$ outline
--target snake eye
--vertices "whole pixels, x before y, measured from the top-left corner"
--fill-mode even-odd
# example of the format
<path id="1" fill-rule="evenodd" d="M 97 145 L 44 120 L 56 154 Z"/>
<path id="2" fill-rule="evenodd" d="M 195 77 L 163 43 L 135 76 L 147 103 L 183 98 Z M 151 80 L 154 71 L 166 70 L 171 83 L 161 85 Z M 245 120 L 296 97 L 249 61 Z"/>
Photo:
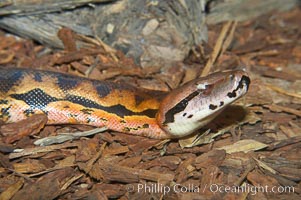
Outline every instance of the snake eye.
<path id="1" fill-rule="evenodd" d="M 229 77 L 231 81 L 233 81 L 235 76 L 234 76 L 232 73 Z"/>

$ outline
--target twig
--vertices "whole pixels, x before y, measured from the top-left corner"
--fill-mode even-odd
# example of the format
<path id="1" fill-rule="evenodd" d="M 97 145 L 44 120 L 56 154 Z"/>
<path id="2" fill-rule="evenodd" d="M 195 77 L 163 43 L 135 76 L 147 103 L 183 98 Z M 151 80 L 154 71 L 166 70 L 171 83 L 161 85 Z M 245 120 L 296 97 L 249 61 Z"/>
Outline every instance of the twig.
<path id="1" fill-rule="evenodd" d="M 288 92 L 285 90 L 281 88 L 274 86 L 273 86 L 269 84 L 265 84 L 266 88 L 267 86 L 268 88 L 273 90 L 279 93 L 280 93 L 290 96 L 298 98 L 301 98 L 301 94 L 294 93 L 292 92 Z"/>
<path id="2" fill-rule="evenodd" d="M 222 48 L 227 34 L 233 22 L 231 20 L 224 25 L 220 34 L 214 47 L 213 51 L 208 60 L 205 67 L 202 72 L 201 75 L 201 76 L 205 76 L 209 74 L 210 70 L 215 62 L 222 51 Z M 229 36 L 231 39 L 231 34 Z M 227 43 L 230 43 L 228 40 Z M 233 31 L 235 30 L 231 30 L 231 32 Z M 234 26 L 236 26 L 235 24 Z"/>
<path id="3" fill-rule="evenodd" d="M 61 144 L 49 146 L 43 147 L 37 147 L 25 149 L 15 149 L 14 153 L 10 153 L 9 155 L 9 159 L 13 159 L 21 157 L 35 154 L 40 153 L 50 152 L 55 150 L 67 148 L 76 147 L 78 146 L 78 144 L 72 143 L 64 143 L 66 144 Z"/>
<path id="4" fill-rule="evenodd" d="M 38 140 L 34 142 L 35 145 L 46 146 L 53 144 L 62 143 L 66 141 L 78 139 L 78 138 L 88 136 L 102 132 L 107 130 L 106 126 L 101 128 L 97 128 L 89 131 L 70 133 L 63 133 L 59 135 L 55 136 L 46 137 Z"/>
<path id="5" fill-rule="evenodd" d="M 237 25 L 237 21 L 234 21 L 232 24 L 231 29 L 226 39 L 225 40 L 224 45 L 223 43 L 222 49 L 220 55 L 221 55 L 227 50 L 231 43 L 233 39 L 234 35 Z"/>

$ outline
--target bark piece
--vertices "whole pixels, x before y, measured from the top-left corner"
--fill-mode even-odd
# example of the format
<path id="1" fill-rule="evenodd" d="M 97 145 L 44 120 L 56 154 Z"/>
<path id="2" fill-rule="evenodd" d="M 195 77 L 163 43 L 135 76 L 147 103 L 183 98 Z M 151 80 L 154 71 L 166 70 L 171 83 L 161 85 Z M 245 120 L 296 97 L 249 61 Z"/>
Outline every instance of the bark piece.
<path id="1" fill-rule="evenodd" d="M 123 0 L 102 4 L 95 4 L 93 8 L 88 6 L 69 11 L 49 13 L 49 10 L 40 14 L 19 16 L 15 15 L 6 16 L 0 19 L 0 27 L 4 28 L 23 37 L 31 38 L 54 47 L 63 48 L 63 44 L 57 36 L 57 32 L 64 27 L 71 29 L 76 33 L 80 35 L 92 36 L 100 39 L 105 43 L 113 47 L 122 51 L 129 57 L 133 57 L 136 63 L 143 66 L 164 65 L 170 65 L 171 63 L 184 60 L 192 46 L 200 43 L 206 40 L 207 35 L 204 20 L 204 0 L 165 1 L 129 0 Z M 77 40 L 77 45 L 81 46 L 88 44 Z M 47 8 L 47 4 L 42 8 Z"/>
<path id="2" fill-rule="evenodd" d="M 5 0 L 0 3 L 0 15 L 19 14 L 19 15 L 30 14 L 46 13 L 65 10 L 67 9 L 71 9 L 90 3 L 95 3 L 113 1 L 111 0 L 79 0 L 81 1 L 73 0 L 53 0 L 49 1 L 41 0 L 34 0 L 18 1 Z"/>
<path id="3" fill-rule="evenodd" d="M 53 172 L 50 172 L 50 173 L 42 177 L 34 183 L 30 183 L 26 185 L 19 191 L 14 195 L 12 199 L 15 200 L 22 199 L 26 200 L 27 199 L 54 199 L 60 195 L 61 191 L 61 186 L 66 182 L 66 178 L 67 178 L 72 175 L 73 169 L 71 168 L 67 168 Z"/>
<path id="4" fill-rule="evenodd" d="M 215 5 L 210 9 L 210 13 L 207 18 L 207 22 L 210 24 L 215 24 L 231 20 L 242 21 L 250 19 L 266 13 L 273 10 L 278 10 L 283 11 L 288 10 L 292 8 L 298 4 L 298 0 L 288 0 L 284 2 L 281 0 L 267 0 L 263 1 L 259 0 L 233 0 L 229 1 L 214 1 Z"/>
<path id="5" fill-rule="evenodd" d="M 42 114 L 36 114 L 38 115 L 34 115 L 27 119 L 17 122 L 18 123 L 6 124 L 1 126 L 0 131 L 4 136 L 6 136 L 3 140 L 7 143 L 12 143 L 20 139 L 25 136 L 29 135 L 33 135 L 39 133 L 42 128 L 44 127 L 48 120 L 46 115 Z"/>

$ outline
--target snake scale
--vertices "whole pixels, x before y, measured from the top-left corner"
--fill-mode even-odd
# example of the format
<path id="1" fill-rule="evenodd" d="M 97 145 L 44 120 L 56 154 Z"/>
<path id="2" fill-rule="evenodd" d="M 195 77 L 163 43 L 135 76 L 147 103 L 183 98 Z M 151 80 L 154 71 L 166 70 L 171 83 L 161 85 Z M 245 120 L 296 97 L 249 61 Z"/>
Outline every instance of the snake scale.
<path id="1" fill-rule="evenodd" d="M 250 79 L 247 73 L 241 70 L 214 73 L 206 77 L 195 79 L 170 92 L 163 95 L 157 95 L 152 91 L 139 89 L 123 83 L 93 80 L 61 73 L 31 69 L 11 68 L 0 68 L 0 120 L 7 123 L 16 122 L 27 118 L 32 115 L 43 113 L 47 115 L 48 119 L 47 124 L 84 124 L 99 127 L 106 127 L 111 130 L 158 139 L 171 138 L 178 138 L 191 134 L 214 118 L 221 110 L 245 94 L 248 90 Z"/>

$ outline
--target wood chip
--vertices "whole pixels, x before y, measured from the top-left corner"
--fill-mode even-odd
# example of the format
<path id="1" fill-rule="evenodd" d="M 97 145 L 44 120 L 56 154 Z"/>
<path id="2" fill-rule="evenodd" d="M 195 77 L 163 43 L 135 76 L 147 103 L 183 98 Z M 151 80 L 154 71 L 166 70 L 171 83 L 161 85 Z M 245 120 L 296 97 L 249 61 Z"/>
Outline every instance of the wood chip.
<path id="1" fill-rule="evenodd" d="M 24 137 L 24 136 L 33 135 L 39 133 L 43 127 L 44 127 L 48 120 L 46 115 L 42 114 L 37 114 L 19 122 L 10 124 L 2 125 L 0 129 L 0 132 L 5 136 L 4 141 L 7 143 L 12 143 Z"/>

